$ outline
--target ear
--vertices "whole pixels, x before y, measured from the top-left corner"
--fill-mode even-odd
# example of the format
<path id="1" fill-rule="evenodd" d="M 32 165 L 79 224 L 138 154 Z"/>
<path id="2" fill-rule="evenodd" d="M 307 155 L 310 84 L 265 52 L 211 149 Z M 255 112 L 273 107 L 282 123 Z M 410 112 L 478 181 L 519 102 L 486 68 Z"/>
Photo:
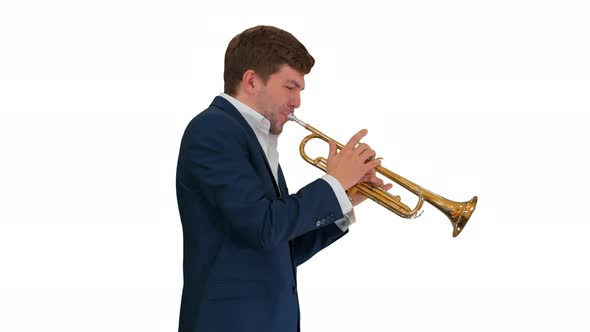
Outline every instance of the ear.
<path id="1" fill-rule="evenodd" d="M 256 90 L 259 84 L 259 78 L 254 71 L 255 70 L 249 70 L 245 71 L 242 77 L 242 81 L 241 84 L 242 88 L 245 92 L 249 94 L 253 94 Z"/>

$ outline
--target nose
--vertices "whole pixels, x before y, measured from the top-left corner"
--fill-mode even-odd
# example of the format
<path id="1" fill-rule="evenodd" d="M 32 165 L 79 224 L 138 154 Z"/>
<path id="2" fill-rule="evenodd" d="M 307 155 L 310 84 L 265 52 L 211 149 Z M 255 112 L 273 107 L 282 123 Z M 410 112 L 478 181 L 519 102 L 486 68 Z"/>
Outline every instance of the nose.
<path id="1" fill-rule="evenodd" d="M 289 102 L 289 106 L 295 109 L 299 107 L 301 103 L 300 92 L 298 91 L 292 94 Z"/>

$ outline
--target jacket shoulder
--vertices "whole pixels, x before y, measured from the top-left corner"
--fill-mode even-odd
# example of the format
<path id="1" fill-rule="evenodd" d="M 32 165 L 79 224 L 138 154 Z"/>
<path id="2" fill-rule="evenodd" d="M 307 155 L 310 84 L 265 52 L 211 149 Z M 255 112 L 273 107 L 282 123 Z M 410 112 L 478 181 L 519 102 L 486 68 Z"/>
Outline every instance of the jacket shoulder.
<path id="1" fill-rule="evenodd" d="M 212 105 L 194 117 L 189 123 L 186 128 L 183 136 L 183 140 L 190 139 L 205 139 L 214 137 L 227 139 L 238 138 L 242 139 L 246 133 L 244 128 L 237 119 L 226 111 Z"/>

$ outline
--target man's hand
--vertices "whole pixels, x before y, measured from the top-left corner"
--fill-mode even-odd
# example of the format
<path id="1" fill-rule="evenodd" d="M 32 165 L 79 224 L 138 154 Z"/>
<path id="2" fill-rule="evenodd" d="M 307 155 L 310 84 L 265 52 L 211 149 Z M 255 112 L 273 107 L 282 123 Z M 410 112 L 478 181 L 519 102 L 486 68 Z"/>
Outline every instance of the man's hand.
<path id="1" fill-rule="evenodd" d="M 365 182 L 371 184 L 376 187 L 380 188 L 385 191 L 389 190 L 394 186 L 390 183 L 386 184 L 381 179 L 377 177 L 374 169 L 371 169 L 359 182 Z M 359 192 L 356 192 L 349 197 L 351 201 L 353 206 L 356 206 L 366 200 L 368 197 L 363 194 Z"/>
<path id="2" fill-rule="evenodd" d="M 359 144 L 360 140 L 367 134 L 368 130 L 364 129 L 353 136 L 343 148 L 338 153 L 336 143 L 332 141 L 329 143 L 330 147 L 329 155 L 327 161 L 327 173 L 335 177 L 341 184 L 346 191 L 366 176 L 367 182 L 380 181 L 382 186 L 382 181 L 375 177 L 374 168 L 380 165 L 380 159 L 373 159 L 375 156 L 375 151 L 371 149 L 368 145 L 363 143 Z M 371 177 L 371 171 L 373 172 Z"/>

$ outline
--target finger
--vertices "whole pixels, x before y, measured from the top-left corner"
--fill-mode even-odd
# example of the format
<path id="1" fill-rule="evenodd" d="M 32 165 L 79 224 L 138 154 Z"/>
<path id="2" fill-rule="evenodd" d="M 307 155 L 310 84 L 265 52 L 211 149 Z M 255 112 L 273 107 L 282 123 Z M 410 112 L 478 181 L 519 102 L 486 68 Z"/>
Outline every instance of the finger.
<path id="1" fill-rule="evenodd" d="M 353 136 L 351 138 L 348 142 L 344 147 L 344 149 L 351 150 L 355 147 L 357 146 L 357 145 L 360 141 L 368 132 L 366 129 L 363 129 L 361 130 Z"/>
<path id="2" fill-rule="evenodd" d="M 368 149 L 370 149 L 369 145 L 364 143 L 361 143 L 354 147 L 353 150 L 360 155 L 362 153 Z"/>
<path id="3" fill-rule="evenodd" d="M 337 154 L 337 146 L 335 142 L 331 140 L 329 142 L 329 157 L 332 157 Z"/>
<path id="4" fill-rule="evenodd" d="M 363 182 L 371 182 L 372 176 L 368 174 L 367 174 L 363 176 L 360 181 Z"/>
<path id="5" fill-rule="evenodd" d="M 384 182 L 383 181 L 383 180 L 375 176 L 372 176 L 369 180 L 369 182 L 378 187 L 382 187 Z"/>
<path id="6" fill-rule="evenodd" d="M 385 184 L 382 188 L 383 190 L 388 191 L 393 187 L 393 184 L 389 183 L 387 184 Z"/>
<path id="7" fill-rule="evenodd" d="M 363 176 L 361 180 L 363 182 L 370 182 L 372 177 L 376 175 L 376 171 L 373 167 L 373 169 L 368 170 Z"/>
<path id="8" fill-rule="evenodd" d="M 383 180 L 375 176 L 367 176 L 367 175 L 362 178 L 363 183 L 364 182 L 369 183 L 374 186 L 377 187 L 382 187 L 384 183 Z"/>
<path id="9" fill-rule="evenodd" d="M 371 169 L 364 174 L 362 178 L 362 181 L 367 182 L 371 182 L 374 177 L 376 177 L 376 174 L 375 169 Z"/>
<path id="10" fill-rule="evenodd" d="M 381 162 L 381 160 L 379 159 L 374 159 L 376 160 L 372 160 L 364 164 L 366 172 L 370 170 L 375 168 L 376 167 L 380 166 Z"/>
<path id="11" fill-rule="evenodd" d="M 377 153 L 373 150 L 369 148 L 368 149 L 361 153 L 359 156 L 362 160 L 368 161 L 373 160 L 376 154 Z"/>

